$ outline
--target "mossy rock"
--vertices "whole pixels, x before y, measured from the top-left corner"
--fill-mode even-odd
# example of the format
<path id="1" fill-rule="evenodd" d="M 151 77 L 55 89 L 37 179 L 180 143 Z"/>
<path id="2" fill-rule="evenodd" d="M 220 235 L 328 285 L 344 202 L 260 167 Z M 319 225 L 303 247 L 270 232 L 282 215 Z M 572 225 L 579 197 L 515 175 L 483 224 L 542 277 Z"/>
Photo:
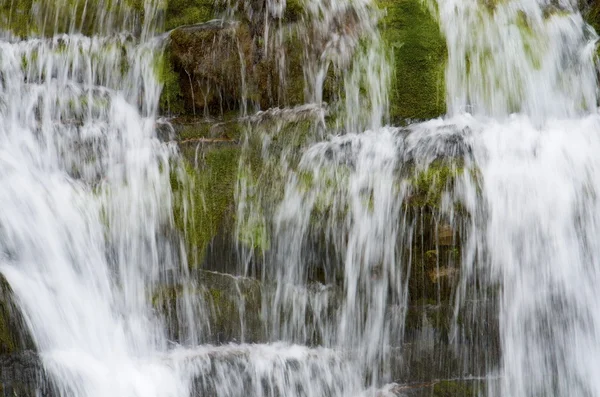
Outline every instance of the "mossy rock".
<path id="1" fill-rule="evenodd" d="M 196 285 L 188 290 L 206 311 L 206 318 L 199 318 L 198 329 L 205 331 L 201 338 L 201 343 L 228 343 L 233 341 L 250 343 L 264 341 L 265 337 L 261 315 L 261 309 L 263 289 L 260 282 L 251 278 L 237 277 L 230 274 L 202 270 L 198 270 L 193 273 Z M 179 338 L 177 326 L 180 307 L 179 300 L 184 296 L 182 286 L 169 286 L 158 290 L 153 297 L 153 306 L 166 315 L 168 322 L 171 326 L 171 338 L 175 340 Z"/>
<path id="2" fill-rule="evenodd" d="M 161 113 L 168 115 L 183 115 L 199 117 L 222 118 L 232 111 L 251 113 L 257 110 L 275 107 L 298 105 L 304 102 L 304 89 L 303 52 L 298 50 L 300 37 L 292 30 L 286 31 L 281 50 L 286 52 L 284 74 L 280 73 L 280 56 L 274 51 L 265 53 L 262 32 L 254 32 L 252 26 L 244 21 L 226 22 L 216 20 L 210 22 L 196 25 L 179 27 L 171 32 L 164 63 L 160 75 L 165 85 L 161 99 Z M 176 101 L 176 106 L 169 106 Z"/>
<path id="3" fill-rule="evenodd" d="M 179 85 L 185 105 L 185 110 L 187 114 L 198 116 L 220 116 L 229 111 L 241 108 L 242 97 L 250 95 L 242 70 L 251 70 L 253 57 L 252 52 L 252 40 L 247 26 L 236 23 L 228 23 L 212 22 L 202 25 L 179 28 L 171 32 L 168 50 L 173 71 L 179 75 Z"/>
<path id="4" fill-rule="evenodd" d="M 403 123 L 413 120 L 422 120 L 434 118 L 444 114 L 446 110 L 445 99 L 445 83 L 444 78 L 447 55 L 446 44 L 435 17 L 429 11 L 422 0 L 378 0 L 377 4 L 386 12 L 381 28 L 384 40 L 393 53 L 393 83 L 390 95 L 391 104 L 390 115 L 393 123 Z"/>
<path id="5" fill-rule="evenodd" d="M 583 15 L 586 22 L 590 24 L 596 31 L 596 32 L 600 32 L 600 1 L 596 0 L 588 0 L 583 2 L 583 7 L 584 11 Z"/>
<path id="6" fill-rule="evenodd" d="M 473 387 L 472 382 L 456 381 L 441 381 L 436 383 L 433 387 L 432 397 L 473 397 L 478 396 L 477 389 Z"/>
<path id="7" fill-rule="evenodd" d="M 193 145 L 200 142 L 208 143 L 224 143 L 228 142 L 234 144 L 240 143 L 247 128 L 247 122 L 235 112 L 231 112 L 224 115 L 217 121 L 205 118 L 183 117 L 179 117 L 171 120 L 177 142 L 182 146 Z"/>
<path id="8" fill-rule="evenodd" d="M 456 178 L 460 177 L 465 171 L 464 165 L 462 160 L 458 158 L 441 158 L 430 163 L 425 167 L 416 164 L 408 168 L 408 191 L 407 204 L 416 208 L 422 208 L 427 207 L 431 209 L 439 209 L 443 207 L 444 203 L 444 193 L 452 191 L 454 187 Z"/>
<path id="9" fill-rule="evenodd" d="M 6 280 L 0 274 L 0 355 L 14 353 L 25 349 L 29 349 L 33 348 L 33 344 L 27 331 L 21 315 L 14 303 L 12 297 L 12 292 Z"/>
<path id="10" fill-rule="evenodd" d="M 240 149 L 236 145 L 225 144 L 221 145 L 208 145 L 208 147 L 183 147 L 182 151 L 186 157 L 183 175 L 174 173 L 171 179 L 172 186 L 176 199 L 174 208 L 176 223 L 184 235 L 188 249 L 190 267 L 197 267 L 203 262 L 208 246 L 226 222 L 231 222 L 234 211 L 234 192 L 237 178 Z"/>
<path id="11" fill-rule="evenodd" d="M 157 79 L 162 85 L 162 89 L 159 101 L 159 110 L 162 115 L 176 115 L 185 113 L 185 103 L 183 94 L 181 89 L 180 74 L 175 71 L 172 54 L 168 47 L 158 58 L 154 67 Z"/>
<path id="12" fill-rule="evenodd" d="M 80 32 L 87 35 L 108 30 L 119 30 L 124 26 L 135 29 L 141 26 L 144 15 L 143 0 L 107 0 L 103 1 L 95 0 L 82 1 L 72 0 L 59 0 L 35 2 L 34 0 L 14 0 L 0 2 L 0 22 L 4 29 L 11 31 L 17 37 L 38 36 L 49 36 L 73 31 Z M 109 12 L 111 15 L 109 26 L 101 18 Z M 35 4 L 35 11 L 32 9 Z"/>
<path id="13" fill-rule="evenodd" d="M 214 0 L 168 0 L 165 18 L 165 29 L 168 31 L 180 26 L 196 24 L 206 22 L 214 18 L 217 10 L 216 5 Z"/>

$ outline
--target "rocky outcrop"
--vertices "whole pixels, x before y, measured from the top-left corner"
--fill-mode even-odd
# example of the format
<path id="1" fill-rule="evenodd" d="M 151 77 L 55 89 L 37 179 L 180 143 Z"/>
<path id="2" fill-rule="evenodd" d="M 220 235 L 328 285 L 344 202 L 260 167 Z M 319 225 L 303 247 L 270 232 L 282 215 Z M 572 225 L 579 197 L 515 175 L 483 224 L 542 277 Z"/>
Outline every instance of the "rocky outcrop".
<path id="1" fill-rule="evenodd" d="M 213 18 L 221 17 L 232 18 L 231 13 L 219 8 L 224 4 L 212 6 L 203 1 L 178 1 L 167 7 L 167 29 L 173 28 L 166 53 L 162 109 L 166 114 L 222 117 L 230 111 L 240 112 L 303 104 L 307 99 L 308 82 L 304 79 L 309 69 L 307 63 L 324 56 L 319 50 L 320 37 L 316 34 L 321 28 L 311 28 L 311 20 L 299 3 L 289 1 L 282 15 L 266 14 L 264 2 L 258 1 L 238 2 L 232 19 L 221 20 Z M 390 117 L 395 124 L 438 117 L 445 112 L 445 90 L 444 78 L 446 47 L 435 18 L 421 0 L 386 1 L 380 0 L 376 3 L 383 15 L 380 26 L 385 42 L 385 49 L 393 62 Z M 346 62 L 329 69 L 323 92 L 325 102 L 341 94 L 343 69 L 352 63 Z M 338 24 L 332 24 L 332 29 L 339 25 L 342 31 L 331 35 L 359 35 L 351 29 L 359 29 L 352 15 L 340 15 Z"/>
<path id="2" fill-rule="evenodd" d="M 4 278 L 0 274 L 0 355 L 11 354 L 32 347 L 32 343 L 27 331 L 21 315 L 14 303 L 11 290 Z"/>
<path id="3" fill-rule="evenodd" d="M 18 353 L 6 354 L 0 355 L 0 394 L 7 396 L 17 396 L 21 397 L 38 395 L 48 397 L 56 395 L 44 375 L 39 358 L 36 353 L 30 350 L 26 350 Z"/>
<path id="4" fill-rule="evenodd" d="M 83 2 L 73 2 L 62 0 L 38 2 L 31 0 L 16 0 L 0 2 L 0 20 L 3 30 L 11 31 L 16 37 L 34 36 L 49 36 L 71 32 L 80 32 L 87 35 L 98 33 L 114 33 L 125 28 L 138 35 L 144 15 L 144 0 L 128 0 L 107 2 L 98 0 L 91 0 Z"/>

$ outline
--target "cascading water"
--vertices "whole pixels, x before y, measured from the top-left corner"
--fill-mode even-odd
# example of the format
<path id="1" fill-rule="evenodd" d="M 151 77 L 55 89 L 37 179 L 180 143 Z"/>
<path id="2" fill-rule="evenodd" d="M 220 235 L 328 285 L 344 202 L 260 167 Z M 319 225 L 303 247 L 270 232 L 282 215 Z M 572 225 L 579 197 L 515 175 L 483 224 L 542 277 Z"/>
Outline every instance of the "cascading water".
<path id="1" fill-rule="evenodd" d="M 483 344 L 491 349 L 475 372 L 466 364 L 467 374 L 488 374 L 487 396 L 591 396 L 600 394 L 593 372 L 596 364 L 600 313 L 593 297 L 599 269 L 595 259 L 600 249 L 593 240 L 597 232 L 598 142 L 597 88 L 595 57 L 596 33 L 584 22 L 574 2 L 518 1 L 494 2 L 439 0 L 435 8 L 448 43 L 447 89 L 449 117 L 399 129 L 382 129 L 337 137 L 309 146 L 288 178 L 284 196 L 272 216 L 274 227 L 274 258 L 267 258 L 267 279 L 279 280 L 274 310 L 301 314 L 277 332 L 287 338 L 306 340 L 305 311 L 297 307 L 323 307 L 323 301 L 299 303 L 290 285 L 306 285 L 313 266 L 322 271 L 326 283 L 340 286 L 337 298 L 326 295 L 320 299 L 337 299 L 336 310 L 325 319 L 317 316 L 314 327 L 320 343 L 340 349 L 351 349 L 355 368 L 375 384 L 389 379 L 390 355 L 399 354 L 393 347 L 401 346 L 410 278 L 419 263 L 414 241 L 419 238 L 414 215 L 405 204 L 415 198 L 415 181 L 440 162 L 451 168 L 452 183 L 435 173 L 429 184 L 441 183 L 443 192 L 432 216 L 438 232 L 448 227 L 461 242 L 461 268 L 445 268 L 445 273 L 460 272 L 460 282 L 455 294 L 455 324 L 448 337 L 457 348 L 477 338 L 465 327 L 465 311 L 475 304 L 489 321 L 498 321 L 499 356 L 492 340 Z M 279 161 L 290 171 L 286 152 Z M 433 255 L 439 255 L 441 246 L 437 245 Z M 346 110 L 358 112 L 351 104 Z"/>
<path id="2" fill-rule="evenodd" d="M 594 379 L 600 336 L 600 310 L 594 302 L 594 288 L 600 279 L 595 238 L 600 222 L 596 196 L 600 180 L 600 118 L 596 113 L 595 33 L 583 21 L 574 3 L 531 0 L 438 0 L 435 9 L 448 43 L 447 89 L 449 117 L 401 128 L 381 127 L 386 121 L 390 72 L 378 30 L 378 15 L 370 1 L 306 1 L 303 22 L 305 88 L 311 133 L 294 138 L 302 151 L 282 143 L 283 125 L 262 132 L 257 156 L 249 129 L 237 187 L 237 238 L 263 248 L 262 257 L 245 251 L 238 270 L 262 278 L 260 325 L 262 344 L 200 345 L 213 340 L 206 316 L 211 306 L 188 272 L 185 249 L 174 229 L 172 176 L 182 174 L 176 149 L 157 140 L 155 122 L 160 89 L 153 66 L 162 48 L 156 34 L 162 2 L 145 0 L 143 17 L 125 2 L 101 2 L 95 11 L 77 3 L 71 11 L 63 1 L 52 7 L 36 1 L 31 11 L 40 31 L 23 40 L 6 33 L 0 42 L 0 207 L 0 271 L 9 283 L 57 395 L 77 396 L 184 396 L 192 394 L 220 396 L 350 396 L 401 391 L 382 385 L 399 379 L 394 367 L 405 358 L 406 316 L 417 291 L 410 286 L 414 279 L 459 274 L 454 310 L 455 324 L 446 337 L 459 350 L 477 338 L 464 314 L 479 304 L 490 318 L 498 318 L 499 356 L 491 350 L 475 370 L 464 364 L 467 376 L 487 375 L 487 396 L 600 396 L 600 385 Z M 160 313 L 153 302 L 168 277 L 181 289 L 174 313 Z M 246 342 L 244 302 L 253 296 L 236 280 L 241 342 Z M 342 85 L 327 108 L 323 100 L 325 80 L 331 68 Z M 273 51 L 269 37 L 282 37 L 282 31 L 264 24 L 264 52 Z M 267 2 L 266 19 L 282 13 L 283 2 Z M 426 260 L 434 264 L 427 274 L 418 273 Z M 246 113 L 246 91 L 242 88 L 242 112 Z M 92 17 L 92 32 L 82 29 Z M 440 268 L 442 254 L 450 265 Z M 323 140 L 324 132 L 338 134 Z"/>
<path id="3" fill-rule="evenodd" d="M 193 393 L 211 393 L 218 396 L 265 395 L 329 396 L 358 395 L 364 390 L 364 371 L 382 372 L 369 364 L 378 363 L 385 338 L 377 332 L 385 317 L 381 300 L 385 290 L 380 286 L 372 299 L 377 311 L 358 310 L 363 297 L 346 304 L 339 321 L 329 321 L 326 307 L 322 308 L 323 347 L 310 348 L 289 343 L 309 341 L 297 337 L 306 326 L 298 323 L 307 306 L 301 304 L 283 315 L 291 319 L 288 333 L 270 332 L 271 345 L 195 346 L 211 337 L 203 334 L 202 313 L 209 309 L 193 287 L 183 291 L 184 308 L 177 313 L 178 339 L 190 348 L 172 347 L 164 313 L 157 313 L 152 303 L 167 274 L 177 277 L 175 285 L 188 285 L 186 256 L 174 230 L 171 176 L 181 174 L 175 149 L 157 141 L 155 121 L 160 88 L 153 68 L 162 47 L 154 35 L 161 4 L 158 0 L 145 0 L 143 18 L 126 4 L 99 2 L 97 12 L 87 10 L 88 4 L 59 3 L 53 8 L 42 2 L 31 7 L 32 19 L 40 22 L 41 31 L 22 39 L 4 34 L 0 67 L 2 96 L 0 153 L 2 172 L 0 231 L 2 237 L 0 271 L 10 285 L 53 388 L 57 395 L 84 396 L 184 396 Z M 378 126 L 385 111 L 387 72 L 377 35 L 363 58 L 358 59 L 346 87 L 348 126 L 359 130 L 364 122 Z M 326 58 L 315 60 L 325 72 L 328 64 L 350 60 L 331 59 L 358 45 L 355 31 L 341 36 L 329 32 L 330 24 L 340 30 L 344 17 L 376 34 L 376 21 L 366 3 L 350 7 L 349 3 L 333 2 L 322 10 L 314 1 L 312 13 L 323 17 L 321 34 Z M 356 111 L 359 89 L 365 87 L 364 70 L 372 101 L 366 116 Z M 82 33 L 87 11 L 95 17 L 89 37 Z M 321 83 L 309 71 L 315 97 Z M 307 292 L 300 283 L 296 300 Z M 66 27 L 67 34 L 58 34 L 59 26 Z M 374 342 L 366 349 L 368 338 Z"/>
<path id="4" fill-rule="evenodd" d="M 139 37 L 130 34 L 137 22 L 131 9 L 124 4 L 100 5 L 95 20 L 98 34 L 89 37 L 78 32 L 79 18 L 71 20 L 69 33 L 20 39 L 5 34 L 0 42 L 1 109 L 0 114 L 1 201 L 3 210 L 0 216 L 0 271 L 10 285 L 40 354 L 44 367 L 59 395 L 88 396 L 125 395 L 184 395 L 188 386 L 185 379 L 165 359 L 156 356 L 166 351 L 167 341 L 161 320 L 152 310 L 148 295 L 169 267 L 178 266 L 179 247 L 164 236 L 172 226 L 169 172 L 173 149 L 160 143 L 155 136 L 155 115 L 160 91 L 152 66 L 161 49 L 152 39 L 158 1 L 149 0 L 144 3 L 145 16 Z M 35 16 L 52 27 L 53 19 L 68 18 L 71 11 L 66 3 L 57 2 L 55 9 L 44 10 L 44 3 L 34 4 Z M 81 10 L 82 4 L 72 10 Z"/>
<path id="5" fill-rule="evenodd" d="M 600 391 L 592 373 L 597 354 L 600 313 L 593 297 L 599 269 L 596 257 L 600 249 L 594 241 L 598 224 L 597 191 L 599 187 L 597 151 L 600 118 L 597 113 L 595 50 L 596 33 L 583 22 L 574 2 L 562 2 L 556 5 L 543 1 L 519 1 L 497 2 L 491 10 L 474 1 L 439 1 L 441 25 L 448 39 L 449 61 L 447 72 L 448 98 L 453 117 L 443 123 L 454 123 L 470 130 L 466 137 L 471 149 L 471 167 L 479 173 L 479 184 L 468 183 L 461 187 L 471 199 L 469 212 L 473 215 L 471 237 L 465 245 L 463 282 L 466 287 L 478 278 L 497 291 L 501 350 L 500 380 L 489 384 L 488 395 L 509 396 L 597 396 Z M 476 117 L 458 114 L 461 109 L 471 109 Z M 424 129 L 434 128 L 441 122 L 430 122 Z"/>

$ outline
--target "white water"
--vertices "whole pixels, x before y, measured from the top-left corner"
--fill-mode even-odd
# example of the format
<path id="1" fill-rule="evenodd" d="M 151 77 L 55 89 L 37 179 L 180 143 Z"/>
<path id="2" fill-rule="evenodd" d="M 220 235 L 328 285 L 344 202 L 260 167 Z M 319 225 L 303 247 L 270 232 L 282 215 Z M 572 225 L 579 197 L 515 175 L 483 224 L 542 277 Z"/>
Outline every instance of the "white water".
<path id="1" fill-rule="evenodd" d="M 488 393 L 493 396 L 600 396 L 596 373 L 600 338 L 600 308 L 595 297 L 600 272 L 598 235 L 599 211 L 597 197 L 600 186 L 600 162 L 597 155 L 600 144 L 600 117 L 597 112 L 597 70 L 594 61 L 596 34 L 583 21 L 573 2 L 560 2 L 559 8 L 545 1 L 498 1 L 493 12 L 475 1 L 439 0 L 441 28 L 448 38 L 449 60 L 447 71 L 448 102 L 452 117 L 445 121 L 432 121 L 419 127 L 429 131 L 450 124 L 469 129 L 465 136 L 472 150 L 470 166 L 480 172 L 479 183 L 473 184 L 469 178 L 459 191 L 473 218 L 463 251 L 463 288 L 456 297 L 459 305 L 469 297 L 487 294 L 473 286 L 478 279 L 497 292 L 501 358 L 496 374 L 500 380 L 489 384 Z M 469 109 L 476 117 L 459 112 Z"/>
<path id="2" fill-rule="evenodd" d="M 284 342 L 267 345 L 194 346 L 200 341 L 210 339 L 203 322 L 204 300 L 184 294 L 184 309 L 177 320 L 181 341 L 189 346 L 176 346 L 166 338 L 169 325 L 151 303 L 167 272 L 176 276 L 175 283 L 188 282 L 186 255 L 174 231 L 173 202 L 169 176 L 178 163 L 177 151 L 156 139 L 155 122 L 160 89 L 153 66 L 162 48 L 154 35 L 160 0 L 145 0 L 143 20 L 124 4 L 96 12 L 92 37 L 79 33 L 84 22 L 62 2 L 55 8 L 33 7 L 32 16 L 46 27 L 67 15 L 68 34 L 21 39 L 6 33 L 0 43 L 0 91 L 1 95 L 0 126 L 0 207 L 0 271 L 10 285 L 42 361 L 43 368 L 59 396 L 182 396 L 208 393 L 224 397 L 248 395 L 351 396 L 364 392 L 363 371 L 380 357 L 383 341 L 377 333 L 384 314 L 379 303 L 372 329 L 354 331 L 359 301 L 349 302 L 341 330 L 320 348 L 291 345 L 297 338 L 272 334 Z M 356 101 L 364 70 L 369 67 L 374 100 L 366 118 L 353 113 L 355 102 L 348 109 L 349 127 L 358 128 L 358 122 L 380 123 L 385 110 L 386 90 L 376 88 L 388 80 L 374 78 L 387 70 L 381 54 L 361 55 L 347 85 L 348 101 Z M 324 43 L 323 73 L 336 54 L 348 56 L 346 46 L 357 46 L 358 32 L 351 32 L 337 53 L 332 49 L 340 38 L 335 32 Z M 350 4 L 333 2 L 324 12 L 312 10 L 324 16 L 322 35 L 326 35 L 334 12 L 351 10 Z M 368 16 L 369 32 L 374 32 L 375 21 L 362 3 L 357 23 Z M 295 336 L 306 325 L 297 323 L 289 327 Z M 361 348 L 369 338 L 374 338 L 372 347 Z M 350 357 L 362 357 L 358 366 Z M 303 312 L 292 312 L 297 321 Z"/>
<path id="3" fill-rule="evenodd" d="M 596 303 L 600 247 L 597 241 L 600 214 L 597 197 L 600 186 L 600 117 L 597 112 L 597 69 L 595 63 L 596 33 L 584 22 L 574 3 L 516 0 L 487 4 L 474 0 L 438 0 L 440 24 L 448 42 L 447 88 L 449 117 L 411 126 L 408 131 L 382 128 L 356 135 L 350 134 L 313 145 L 302 156 L 297 170 L 288 180 L 285 195 L 274 217 L 277 256 L 274 274 L 282 285 L 304 283 L 309 278 L 307 265 L 311 260 L 311 238 L 325 238 L 327 249 L 320 251 L 329 282 L 342 275 L 342 303 L 332 320 L 322 322 L 320 331 L 327 346 L 354 346 L 359 353 L 354 363 L 359 371 L 370 374 L 373 384 L 386 380 L 390 347 L 402 344 L 403 311 L 407 306 L 407 269 L 420 264 L 400 253 L 410 251 L 416 227 L 400 204 L 412 195 L 402 170 L 414 161 L 419 169 L 427 169 L 436 158 L 460 159 L 453 187 L 442 195 L 437 222 L 448 222 L 461 233 L 461 280 L 455 294 L 455 317 L 471 302 L 498 301 L 489 307 L 499 322 L 500 359 L 491 351 L 481 370 L 488 370 L 487 396 L 600 396 L 596 373 L 600 343 L 600 308 Z M 450 343 L 464 343 L 464 326 L 455 325 Z M 292 308 L 295 303 L 283 288 L 275 303 Z M 298 339 L 298 327 L 290 324 L 281 333 Z M 466 218 L 455 212 L 457 203 L 470 214 Z M 390 316 L 386 308 L 400 307 L 399 317 Z M 458 140 L 464 143 L 462 151 L 447 143 Z"/>
<path id="4" fill-rule="evenodd" d="M 411 269 L 418 264 L 412 250 L 419 226 L 404 203 L 413 196 L 409 173 L 426 169 L 439 156 L 463 157 L 464 171 L 458 171 L 453 189 L 443 193 L 434 221 L 461 231 L 462 252 L 461 282 L 456 294 L 456 313 L 472 298 L 498 298 L 501 357 L 487 391 L 491 396 L 600 396 L 600 384 L 595 379 L 600 347 L 600 311 L 595 298 L 600 275 L 597 236 L 600 219 L 597 197 L 600 181 L 600 118 L 596 113 L 596 74 L 592 58 L 596 36 L 570 4 L 560 4 L 565 10 L 548 12 L 550 4 L 528 0 L 497 2 L 493 11 L 474 0 L 438 0 L 440 23 L 448 41 L 447 93 L 450 117 L 401 129 L 380 127 L 385 119 L 389 76 L 370 3 L 308 2 L 318 37 L 323 40 L 321 52 L 306 55 L 307 98 L 321 105 L 325 71 L 353 63 L 344 77 L 336 132 L 348 132 L 312 145 L 296 159 L 285 149 L 274 162 L 286 176 L 284 194 L 277 206 L 265 200 L 261 221 L 274 231 L 270 252 L 264 260 L 263 282 L 275 282 L 274 295 L 262 298 L 268 345 L 191 346 L 171 348 L 163 317 L 153 309 L 150 298 L 167 270 L 186 276 L 185 254 L 173 232 L 170 168 L 178 159 L 174 149 L 157 141 L 154 128 L 159 90 L 151 65 L 160 47 L 153 39 L 157 2 L 146 0 L 146 19 L 137 38 L 129 34 L 137 20 L 125 18 L 120 26 L 109 12 L 92 38 L 80 35 L 74 22 L 70 34 L 49 39 L 2 39 L 0 63 L 0 271 L 11 285 L 48 373 L 61 396 L 182 396 L 208 393 L 219 396 L 358 396 L 393 379 L 391 356 L 402 343 Z M 190 315 L 180 320 L 187 344 L 194 345 L 206 336 L 201 320 Z M 358 21 L 360 33 L 331 31 L 347 13 Z M 240 218 L 258 210 L 245 190 L 238 193 Z M 311 285 L 311 266 L 320 269 L 328 286 Z M 446 142 L 458 137 L 469 149 L 450 151 Z M 366 33 L 371 39 L 363 52 L 349 56 Z M 461 221 L 454 204 L 460 203 L 471 216 Z M 270 157 L 268 144 L 279 130 L 268 133 L 262 156 Z"/>

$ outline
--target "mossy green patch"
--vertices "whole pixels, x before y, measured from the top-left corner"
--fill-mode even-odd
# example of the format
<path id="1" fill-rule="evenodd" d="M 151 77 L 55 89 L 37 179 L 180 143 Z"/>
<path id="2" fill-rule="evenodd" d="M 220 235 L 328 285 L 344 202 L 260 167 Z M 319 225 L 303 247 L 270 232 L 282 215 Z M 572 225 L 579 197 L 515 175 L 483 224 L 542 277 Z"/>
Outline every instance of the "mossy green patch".
<path id="1" fill-rule="evenodd" d="M 286 8 L 284 12 L 284 20 L 287 22 L 295 22 L 300 19 L 304 12 L 304 6 L 302 0 L 287 0 L 286 4 Z"/>
<path id="2" fill-rule="evenodd" d="M 142 0 L 106 0 L 102 1 L 94 0 L 83 1 L 73 0 L 36 1 L 32 0 L 13 0 L 0 2 L 0 21 L 3 29 L 11 31 L 15 36 L 24 37 L 34 35 L 42 35 L 46 36 L 73 31 L 80 31 L 88 36 L 103 29 L 120 28 L 126 20 L 136 26 L 143 19 L 144 9 Z M 110 18 L 103 21 L 103 17 L 110 14 Z M 105 23 L 110 19 L 110 27 Z"/>
<path id="3" fill-rule="evenodd" d="M 447 54 L 446 44 L 436 20 L 420 0 L 379 0 L 378 5 L 388 13 L 383 19 L 382 33 L 387 45 L 393 52 L 393 62 L 394 66 L 393 83 L 390 95 L 391 104 L 390 109 L 390 116 L 393 123 L 400 123 L 408 120 L 436 118 L 446 112 L 445 98 L 445 84 L 444 77 Z"/>
<path id="4" fill-rule="evenodd" d="M 187 295 L 199 300 L 207 310 L 207 324 L 199 323 L 198 327 L 205 327 L 205 339 L 201 342 L 210 343 L 215 343 L 229 342 L 233 340 L 248 342 L 255 342 L 264 341 L 264 335 L 261 316 L 261 307 L 264 289 L 260 282 L 254 279 L 234 276 L 227 274 L 202 270 L 196 273 L 197 277 L 196 284 L 185 287 L 181 285 L 163 287 L 154 293 L 152 300 L 153 306 L 176 324 L 178 320 L 178 311 L 182 307 L 177 303 Z"/>
<path id="5" fill-rule="evenodd" d="M 4 1 L 0 3 L 0 20 L 4 29 L 10 30 L 17 36 L 23 37 L 30 33 L 37 27 L 31 23 L 31 17 L 30 12 L 32 4 L 32 0 L 16 0 L 14 1 Z"/>
<path id="6" fill-rule="evenodd" d="M 427 207 L 437 209 L 442 206 L 442 200 L 444 192 L 450 191 L 453 187 L 455 178 L 464 172 L 464 168 L 461 161 L 457 160 L 446 161 L 442 160 L 436 160 L 423 169 L 415 167 L 409 180 L 410 190 L 408 199 L 408 203 L 415 207 Z"/>
<path id="7" fill-rule="evenodd" d="M 440 381 L 435 383 L 432 394 L 433 397 L 465 397 L 478 396 L 477 390 L 472 387 L 472 382 L 458 381 Z"/>
<path id="8" fill-rule="evenodd" d="M 584 17 L 587 23 L 591 25 L 595 30 L 596 32 L 600 32 L 600 1 L 591 1 L 589 6 L 584 14 Z"/>
<path id="9" fill-rule="evenodd" d="M 247 122 L 235 112 L 228 112 L 218 121 L 207 119 L 184 117 L 177 118 L 172 121 L 179 144 L 185 144 L 204 141 L 213 143 L 222 142 L 239 142 L 241 139 L 245 130 Z"/>
<path id="10" fill-rule="evenodd" d="M 11 289 L 5 279 L 0 274 L 0 354 L 9 354 L 25 348 L 31 348 L 31 343 L 21 316 L 13 301 Z"/>
<path id="11" fill-rule="evenodd" d="M 235 184 L 236 182 L 240 149 L 236 146 L 226 145 L 212 145 L 207 148 L 200 148 L 184 149 L 184 155 L 186 150 L 191 150 L 199 155 L 187 157 L 197 161 L 197 167 L 192 166 L 192 162 L 186 162 L 187 177 L 180 175 L 173 175 L 171 180 L 173 190 L 177 198 L 174 208 L 176 223 L 180 230 L 184 232 L 188 249 L 190 266 L 195 267 L 201 263 L 205 255 L 207 247 L 223 225 L 228 213 L 232 215 L 233 209 Z M 190 204 L 186 207 L 186 200 Z"/>
<path id="12" fill-rule="evenodd" d="M 175 71 L 171 53 L 168 49 L 158 56 L 154 67 L 157 79 L 163 86 L 160 98 L 159 106 L 161 114 L 170 116 L 182 114 L 184 111 L 184 100 L 180 84 L 180 75 Z"/>
<path id="13" fill-rule="evenodd" d="M 215 15 L 215 1 L 211 0 L 169 0 L 168 3 L 165 18 L 165 26 L 166 30 L 170 30 L 180 26 L 201 23 L 213 19 Z"/>
<path id="14" fill-rule="evenodd" d="M 600 1 L 590 1 L 589 5 L 584 13 L 584 17 L 585 21 L 593 27 L 596 32 L 600 32 Z M 596 47 L 596 57 L 600 59 L 600 46 L 597 42 Z"/>

